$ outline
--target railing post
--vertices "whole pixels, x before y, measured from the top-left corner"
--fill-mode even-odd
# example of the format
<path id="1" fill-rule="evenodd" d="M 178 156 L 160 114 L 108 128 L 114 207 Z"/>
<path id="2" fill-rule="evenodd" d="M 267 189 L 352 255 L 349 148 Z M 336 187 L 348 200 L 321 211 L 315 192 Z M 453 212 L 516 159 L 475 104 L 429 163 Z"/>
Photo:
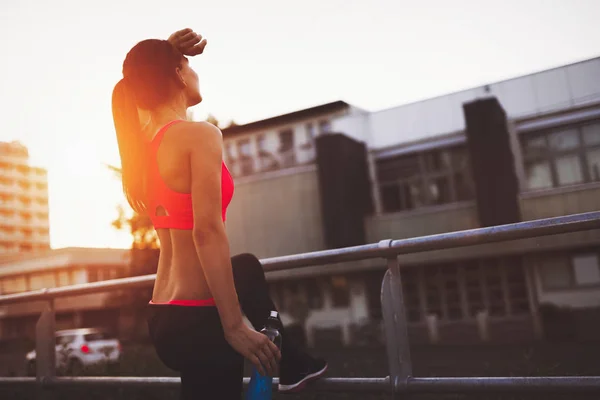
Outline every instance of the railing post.
<path id="1" fill-rule="evenodd" d="M 408 380 L 412 375 L 412 365 L 410 355 L 410 350 L 408 337 L 406 317 L 400 272 L 400 268 L 397 255 L 387 259 L 387 270 L 382 283 L 382 287 L 381 298 L 386 340 L 386 345 L 390 370 L 390 380 L 392 384 L 393 398 L 395 398 L 397 394 L 406 384 Z M 385 246 L 387 242 L 388 246 L 391 241 L 380 241 L 380 246 Z"/>
<path id="2" fill-rule="evenodd" d="M 54 300 L 49 300 L 46 304 L 44 309 L 41 314 L 36 325 L 36 376 L 38 380 L 43 382 L 46 379 L 56 377 L 55 358 L 55 319 Z"/>

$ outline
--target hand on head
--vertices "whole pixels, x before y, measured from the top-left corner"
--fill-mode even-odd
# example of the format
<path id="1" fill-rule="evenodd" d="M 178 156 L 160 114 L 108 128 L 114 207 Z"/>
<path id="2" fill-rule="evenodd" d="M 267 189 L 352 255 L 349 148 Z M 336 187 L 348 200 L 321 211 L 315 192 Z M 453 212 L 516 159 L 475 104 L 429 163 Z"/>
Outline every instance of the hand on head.
<path id="1" fill-rule="evenodd" d="M 189 56 L 195 56 L 203 53 L 207 43 L 207 40 L 202 37 L 202 35 L 198 34 L 189 28 L 188 28 L 174 32 L 174 33 L 169 36 L 168 41 L 184 55 Z"/>

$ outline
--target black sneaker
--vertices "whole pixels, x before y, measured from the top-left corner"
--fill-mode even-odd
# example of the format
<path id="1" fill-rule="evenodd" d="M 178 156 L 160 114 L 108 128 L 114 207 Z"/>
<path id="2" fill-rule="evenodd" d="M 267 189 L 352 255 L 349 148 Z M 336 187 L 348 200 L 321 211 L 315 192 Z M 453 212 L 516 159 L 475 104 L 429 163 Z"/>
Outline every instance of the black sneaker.
<path id="1" fill-rule="evenodd" d="M 328 365 L 325 360 L 307 357 L 305 363 L 300 363 L 291 366 L 287 369 L 281 371 L 280 376 L 278 389 L 280 393 L 295 393 L 301 391 L 306 385 L 306 384 L 319 378 L 326 372 Z"/>

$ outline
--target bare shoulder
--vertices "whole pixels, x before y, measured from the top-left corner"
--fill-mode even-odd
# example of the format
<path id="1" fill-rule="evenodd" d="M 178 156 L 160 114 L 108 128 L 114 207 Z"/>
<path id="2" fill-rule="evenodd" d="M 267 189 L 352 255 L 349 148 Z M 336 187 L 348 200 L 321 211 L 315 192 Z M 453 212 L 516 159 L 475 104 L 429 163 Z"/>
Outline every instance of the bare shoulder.
<path id="1" fill-rule="evenodd" d="M 222 134 L 219 128 L 208 122 L 202 121 L 200 122 L 185 122 L 180 125 L 180 133 L 182 142 L 191 149 L 205 148 L 209 149 L 221 148 L 222 144 Z"/>

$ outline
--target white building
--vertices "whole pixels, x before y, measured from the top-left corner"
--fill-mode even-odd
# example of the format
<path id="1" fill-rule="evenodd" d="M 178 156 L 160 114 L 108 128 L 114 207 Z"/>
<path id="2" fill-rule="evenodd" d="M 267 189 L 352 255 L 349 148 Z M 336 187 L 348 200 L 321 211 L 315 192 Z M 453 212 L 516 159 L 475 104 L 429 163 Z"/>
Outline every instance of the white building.
<path id="1" fill-rule="evenodd" d="M 373 209 L 364 212 L 364 242 L 371 243 L 390 238 L 399 239 L 480 227 L 473 174 L 470 164 L 463 104 L 495 96 L 505 112 L 510 130 L 519 190 L 516 195 L 523 221 L 599 210 L 600 202 L 600 58 L 594 59 L 376 112 L 366 112 L 341 102 L 342 110 L 330 112 L 323 132 L 310 129 L 331 104 L 223 130 L 228 162 L 239 165 L 241 153 L 246 167 L 236 167 L 236 192 L 227 221 L 233 252 L 251 252 L 267 257 L 327 249 L 327 221 L 333 209 L 328 208 L 320 162 L 314 158 L 314 136 L 338 132 L 366 144 Z M 579 309 L 600 309 L 600 231 L 589 231 L 480 247 L 402 256 L 408 317 L 414 337 L 441 341 L 486 339 L 499 340 L 543 334 L 543 308 L 549 305 Z M 351 330 L 369 320 L 380 318 L 379 291 L 385 264 L 380 260 L 340 265 L 334 272 L 325 274 L 320 267 L 269 274 L 274 295 L 288 320 L 293 319 L 285 304 L 295 295 L 305 299 L 311 310 L 306 321 L 310 338 L 314 330 L 339 327 L 346 342 L 352 340 Z"/>
<path id="2" fill-rule="evenodd" d="M 46 170 L 30 165 L 27 149 L 18 142 L 5 143 L 1 141 L 0 146 L 0 254 L 25 252 L 49 248 L 48 184 Z"/>

